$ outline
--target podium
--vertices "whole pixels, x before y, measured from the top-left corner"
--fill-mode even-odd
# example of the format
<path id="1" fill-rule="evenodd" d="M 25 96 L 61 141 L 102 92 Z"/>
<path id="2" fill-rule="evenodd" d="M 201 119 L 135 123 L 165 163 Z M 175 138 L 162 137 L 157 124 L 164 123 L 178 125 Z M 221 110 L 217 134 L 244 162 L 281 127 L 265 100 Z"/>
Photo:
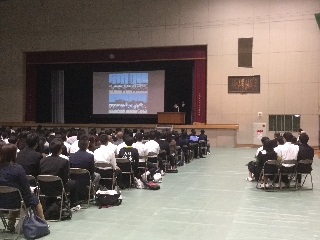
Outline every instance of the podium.
<path id="1" fill-rule="evenodd" d="M 185 124 L 185 113 L 183 112 L 159 112 L 157 113 L 158 117 L 158 123 L 161 124 Z"/>

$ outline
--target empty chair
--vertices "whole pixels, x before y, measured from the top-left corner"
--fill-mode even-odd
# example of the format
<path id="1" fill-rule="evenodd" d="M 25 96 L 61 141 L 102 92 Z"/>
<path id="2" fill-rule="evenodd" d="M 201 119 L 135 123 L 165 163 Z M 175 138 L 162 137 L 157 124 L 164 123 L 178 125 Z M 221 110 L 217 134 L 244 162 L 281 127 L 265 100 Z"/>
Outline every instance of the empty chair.
<path id="1" fill-rule="evenodd" d="M 301 160 L 297 163 L 296 172 L 297 176 L 296 183 L 296 189 L 298 185 L 298 180 L 300 177 L 300 181 L 303 175 L 305 175 L 303 182 L 301 185 L 301 187 L 305 185 L 304 184 L 308 175 L 310 175 L 311 185 L 311 191 L 313 188 L 313 184 L 311 170 L 312 172 L 312 166 L 313 160 L 309 159 L 305 159 L 307 160 Z"/>
<path id="2" fill-rule="evenodd" d="M 91 195 L 92 187 L 92 183 L 90 173 L 87 169 L 77 168 L 70 168 L 69 173 L 70 171 L 70 179 L 73 180 L 77 181 L 79 185 L 84 191 L 87 195 L 84 200 L 87 201 L 87 206 L 82 208 L 86 208 L 90 206 L 89 205 Z"/>

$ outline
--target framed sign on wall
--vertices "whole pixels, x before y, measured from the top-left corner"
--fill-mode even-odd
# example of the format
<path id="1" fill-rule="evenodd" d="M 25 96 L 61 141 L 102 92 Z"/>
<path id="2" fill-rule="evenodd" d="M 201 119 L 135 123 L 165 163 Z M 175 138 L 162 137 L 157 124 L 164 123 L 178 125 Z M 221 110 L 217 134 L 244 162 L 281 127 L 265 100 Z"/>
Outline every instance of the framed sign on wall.
<path id="1" fill-rule="evenodd" d="M 260 75 L 256 75 L 252 76 L 229 76 L 228 79 L 228 93 L 260 93 Z"/>

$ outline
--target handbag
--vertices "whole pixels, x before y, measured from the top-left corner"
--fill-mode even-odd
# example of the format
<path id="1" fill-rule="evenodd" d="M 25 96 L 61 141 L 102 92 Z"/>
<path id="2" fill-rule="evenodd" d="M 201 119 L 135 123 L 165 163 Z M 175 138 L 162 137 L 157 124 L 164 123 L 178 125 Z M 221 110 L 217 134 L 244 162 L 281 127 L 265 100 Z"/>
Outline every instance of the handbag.
<path id="1" fill-rule="evenodd" d="M 43 236 L 48 235 L 50 232 L 49 227 L 46 221 L 37 216 L 34 211 L 30 208 L 29 208 L 25 217 L 23 221 L 22 227 L 24 235 L 26 239 L 34 239 L 39 238 Z"/>
<path id="2" fill-rule="evenodd" d="M 110 190 L 104 191 L 98 190 L 96 193 L 96 203 L 99 207 L 99 209 L 100 209 L 105 206 L 119 206 L 122 202 L 122 197 L 120 192 L 114 190 Z"/>

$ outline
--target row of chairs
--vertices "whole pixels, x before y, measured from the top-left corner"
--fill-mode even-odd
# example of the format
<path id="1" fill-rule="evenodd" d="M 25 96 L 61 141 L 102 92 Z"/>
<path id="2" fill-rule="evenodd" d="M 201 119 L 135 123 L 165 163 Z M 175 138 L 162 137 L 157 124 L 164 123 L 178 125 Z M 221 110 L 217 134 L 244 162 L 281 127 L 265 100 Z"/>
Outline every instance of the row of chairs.
<path id="1" fill-rule="evenodd" d="M 313 184 L 311 170 L 312 172 L 312 167 L 313 160 L 305 159 L 307 160 L 299 160 L 301 161 L 293 160 L 285 160 L 281 161 L 275 160 L 269 160 L 265 162 L 262 170 L 260 174 L 259 179 L 256 186 L 258 188 L 260 182 L 263 181 L 264 188 L 266 191 L 266 178 L 273 177 L 272 186 L 273 188 L 277 182 L 278 186 L 279 184 L 279 189 L 282 189 L 281 179 L 286 175 L 288 178 L 290 184 L 292 180 L 295 181 L 295 189 L 298 190 L 298 175 L 304 175 L 304 179 L 301 187 L 303 186 L 305 182 L 308 175 L 310 175 L 311 185 L 311 191 L 313 188 Z"/>

